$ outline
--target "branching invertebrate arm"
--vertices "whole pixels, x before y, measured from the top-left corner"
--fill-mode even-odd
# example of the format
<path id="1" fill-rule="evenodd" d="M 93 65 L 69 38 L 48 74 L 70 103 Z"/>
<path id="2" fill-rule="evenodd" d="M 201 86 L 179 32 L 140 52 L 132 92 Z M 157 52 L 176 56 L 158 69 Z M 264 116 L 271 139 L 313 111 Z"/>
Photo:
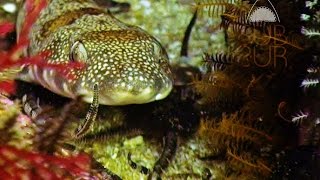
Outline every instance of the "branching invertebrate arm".
<path id="1" fill-rule="evenodd" d="M 155 164 L 153 171 L 149 176 L 148 178 L 149 180 L 154 179 L 159 179 L 161 174 L 162 174 L 162 171 L 167 168 L 171 159 L 172 159 L 175 154 L 177 146 L 177 134 L 175 131 L 171 130 L 169 130 L 164 138 L 164 145 L 163 150 L 159 159 Z"/>
<path id="2" fill-rule="evenodd" d="M 93 100 L 88 111 L 86 115 L 85 121 L 81 124 L 78 127 L 75 133 L 75 138 L 80 138 L 84 136 L 88 131 L 93 123 L 94 123 L 98 112 L 99 102 L 99 97 L 98 99 L 99 93 L 99 88 L 97 84 L 95 84 L 94 87 L 94 93 Z"/>
<path id="3" fill-rule="evenodd" d="M 194 26 L 196 22 L 197 18 L 198 11 L 196 10 L 194 13 L 192 18 L 188 25 L 186 30 L 184 36 L 182 43 L 181 51 L 180 52 L 180 56 L 186 56 L 186 57 L 188 56 L 188 52 L 189 40 L 191 35 L 192 29 Z"/>

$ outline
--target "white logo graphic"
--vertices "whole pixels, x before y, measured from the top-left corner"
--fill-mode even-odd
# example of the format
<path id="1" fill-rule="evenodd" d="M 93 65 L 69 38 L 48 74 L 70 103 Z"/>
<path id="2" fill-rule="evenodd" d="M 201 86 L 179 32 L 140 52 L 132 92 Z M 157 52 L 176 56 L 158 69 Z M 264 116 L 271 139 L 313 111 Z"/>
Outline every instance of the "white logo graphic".
<path id="1" fill-rule="evenodd" d="M 264 6 L 256 7 L 256 3 L 260 0 L 257 0 L 253 5 L 250 10 L 247 19 L 247 21 L 252 22 L 280 22 L 280 20 L 278 15 L 272 3 L 268 0 L 269 4 L 272 9 L 268 8 L 270 7 Z"/>

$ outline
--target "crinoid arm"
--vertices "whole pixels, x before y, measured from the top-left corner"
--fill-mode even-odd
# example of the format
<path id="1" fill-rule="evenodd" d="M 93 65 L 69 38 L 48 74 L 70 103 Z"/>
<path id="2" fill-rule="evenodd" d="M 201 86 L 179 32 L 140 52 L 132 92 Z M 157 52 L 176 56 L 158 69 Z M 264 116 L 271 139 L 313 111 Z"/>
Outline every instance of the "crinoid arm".
<path id="1" fill-rule="evenodd" d="M 168 167 L 169 163 L 174 156 L 176 151 L 177 145 L 178 137 L 177 133 L 171 130 L 170 132 L 169 130 L 164 138 L 164 145 L 163 150 L 160 157 L 156 163 L 155 164 L 153 170 L 149 176 L 148 179 L 151 180 L 155 179 L 159 179 L 163 171 L 164 170 Z"/>
<path id="2" fill-rule="evenodd" d="M 144 174 L 148 174 L 150 171 L 147 167 L 140 165 L 139 165 L 131 159 L 131 153 L 128 153 L 127 159 L 128 159 L 129 164 L 131 167 L 132 168 L 138 170 L 142 173 Z"/>
<path id="3" fill-rule="evenodd" d="M 171 160 L 174 156 L 177 148 L 178 134 L 173 130 L 169 130 L 166 134 L 164 138 L 164 144 L 162 152 L 157 162 L 156 162 L 152 171 L 150 170 L 146 167 L 138 164 L 131 159 L 131 153 L 128 153 L 127 159 L 131 168 L 135 169 L 139 171 L 144 174 L 149 174 L 148 179 L 149 180 L 153 180 L 157 179 L 157 180 L 161 179 L 161 175 L 164 170 L 168 167 Z"/>
<path id="4" fill-rule="evenodd" d="M 86 117 L 83 123 L 78 126 L 78 128 L 77 128 L 74 136 L 76 137 L 74 138 L 80 138 L 84 136 L 87 133 L 91 126 L 95 121 L 97 116 L 99 104 L 99 97 L 98 99 L 99 93 L 99 88 L 97 84 L 95 84 L 94 87 L 94 93 L 93 100 L 88 111 L 86 115 Z"/>

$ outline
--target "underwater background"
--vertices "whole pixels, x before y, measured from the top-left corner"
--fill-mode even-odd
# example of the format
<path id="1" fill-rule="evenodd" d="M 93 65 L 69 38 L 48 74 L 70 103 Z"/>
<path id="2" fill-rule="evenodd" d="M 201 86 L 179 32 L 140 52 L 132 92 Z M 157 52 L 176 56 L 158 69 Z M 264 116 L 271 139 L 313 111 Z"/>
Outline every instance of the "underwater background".
<path id="1" fill-rule="evenodd" d="M 23 57 L 23 49 L 28 43 L 28 35 L 22 36 L 22 40 L 16 42 L 15 21 L 20 2 L 11 0 L 0 0 L 0 179 L 83 179 L 217 179 L 320 179 L 320 143 L 319 79 L 320 75 L 320 4 L 319 0 L 307 1 L 280 0 L 276 1 L 206 0 L 137 0 L 125 1 L 95 0 L 101 7 L 108 8 L 115 17 L 126 23 L 141 27 L 159 40 L 168 53 L 174 80 L 174 88 L 168 97 L 163 100 L 141 105 L 113 106 L 99 106 L 97 116 L 94 121 L 87 124 L 86 117 L 92 109 L 90 105 L 61 97 L 36 85 L 14 81 L 22 65 L 31 64 L 61 70 L 64 66 L 53 66 L 41 62 L 42 54 L 32 57 Z M 34 119 L 24 113 L 27 104 L 21 99 L 23 94 L 31 91 L 36 93 L 43 111 Z M 27 15 L 25 30 L 30 29 L 41 9 L 41 0 L 27 1 L 34 6 Z M 78 138 L 73 137 L 79 127 L 85 127 L 86 132 Z"/>

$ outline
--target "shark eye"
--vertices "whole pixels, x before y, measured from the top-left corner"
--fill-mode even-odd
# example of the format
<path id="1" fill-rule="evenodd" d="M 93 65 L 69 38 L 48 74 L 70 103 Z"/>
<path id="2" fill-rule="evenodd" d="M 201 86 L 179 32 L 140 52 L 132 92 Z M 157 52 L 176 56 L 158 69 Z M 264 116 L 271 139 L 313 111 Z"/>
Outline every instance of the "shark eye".
<path id="1" fill-rule="evenodd" d="M 71 61 L 75 61 L 86 62 L 88 57 L 87 52 L 84 45 L 80 41 L 76 41 L 72 46 L 70 50 L 70 59 Z"/>

